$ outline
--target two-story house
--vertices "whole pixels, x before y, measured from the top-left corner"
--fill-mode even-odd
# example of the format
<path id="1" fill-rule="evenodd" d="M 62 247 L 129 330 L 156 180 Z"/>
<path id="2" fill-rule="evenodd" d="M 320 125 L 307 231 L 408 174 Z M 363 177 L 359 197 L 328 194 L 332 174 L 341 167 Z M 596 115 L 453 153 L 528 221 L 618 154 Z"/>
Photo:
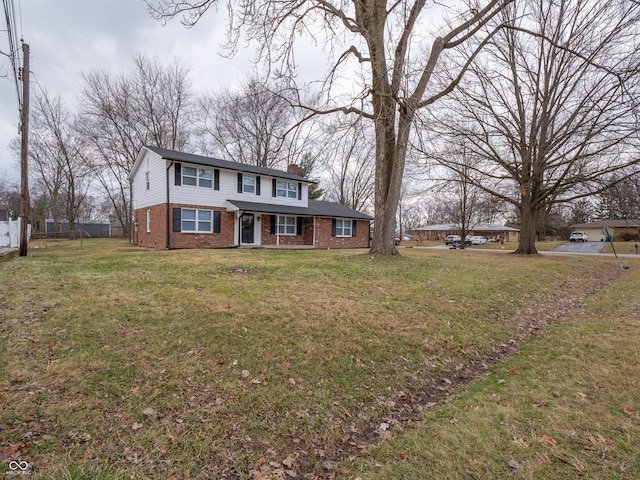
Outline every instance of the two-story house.
<path id="1" fill-rule="evenodd" d="M 134 241 L 141 246 L 160 248 L 221 248 L 245 246 L 306 246 L 310 248 L 356 248 L 369 246 L 370 216 L 336 203 L 308 199 L 309 185 L 314 182 L 299 176 L 297 166 L 291 165 L 288 171 L 277 170 L 153 147 L 143 146 L 129 175 L 133 186 L 133 204 L 135 228 Z"/>

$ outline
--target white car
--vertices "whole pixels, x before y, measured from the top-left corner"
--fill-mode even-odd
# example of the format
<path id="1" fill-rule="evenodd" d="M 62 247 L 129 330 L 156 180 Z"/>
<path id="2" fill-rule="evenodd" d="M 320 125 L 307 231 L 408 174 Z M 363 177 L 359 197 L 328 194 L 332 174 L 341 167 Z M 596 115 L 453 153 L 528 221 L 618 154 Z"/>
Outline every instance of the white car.
<path id="1" fill-rule="evenodd" d="M 484 236 L 472 236 L 468 238 L 471 240 L 471 241 L 473 245 L 479 245 L 486 244 L 487 242 L 487 238 Z"/>
<path id="2" fill-rule="evenodd" d="M 575 231 L 577 232 L 572 232 L 570 236 L 570 242 L 586 242 L 588 241 L 588 237 L 586 233 L 582 231 Z"/>

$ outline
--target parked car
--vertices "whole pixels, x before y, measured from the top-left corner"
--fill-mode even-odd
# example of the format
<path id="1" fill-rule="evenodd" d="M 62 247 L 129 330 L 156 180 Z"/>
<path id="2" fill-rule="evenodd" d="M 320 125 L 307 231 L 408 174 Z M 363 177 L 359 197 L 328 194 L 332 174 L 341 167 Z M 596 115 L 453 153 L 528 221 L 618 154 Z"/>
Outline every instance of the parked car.
<path id="1" fill-rule="evenodd" d="M 449 245 L 451 248 L 456 249 L 461 247 L 461 240 L 458 240 Z M 471 247 L 472 245 L 472 241 L 469 239 L 471 238 L 467 236 L 465 239 L 465 248 L 467 247 Z M 460 238 L 459 235 L 458 238 Z"/>
<path id="2" fill-rule="evenodd" d="M 479 245 L 486 244 L 487 242 L 487 238 L 484 236 L 472 236 L 468 238 L 470 239 L 473 245 Z"/>
<path id="3" fill-rule="evenodd" d="M 588 241 L 588 237 L 586 233 L 582 231 L 575 231 L 577 232 L 572 232 L 570 236 L 570 242 L 586 242 Z"/>
<path id="4" fill-rule="evenodd" d="M 446 245 L 450 245 L 456 242 L 460 243 L 459 242 L 461 241 L 461 237 L 458 235 L 449 235 L 445 237 L 445 243 Z"/>

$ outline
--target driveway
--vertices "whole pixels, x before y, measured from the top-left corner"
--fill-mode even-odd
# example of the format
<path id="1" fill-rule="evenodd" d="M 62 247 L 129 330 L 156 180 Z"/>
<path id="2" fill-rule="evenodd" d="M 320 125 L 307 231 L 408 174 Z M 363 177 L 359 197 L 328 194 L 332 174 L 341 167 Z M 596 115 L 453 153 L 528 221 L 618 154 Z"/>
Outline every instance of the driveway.
<path id="1" fill-rule="evenodd" d="M 600 253 L 606 245 L 606 242 L 567 242 L 553 249 L 553 252 L 564 253 L 578 253 L 591 254 Z"/>

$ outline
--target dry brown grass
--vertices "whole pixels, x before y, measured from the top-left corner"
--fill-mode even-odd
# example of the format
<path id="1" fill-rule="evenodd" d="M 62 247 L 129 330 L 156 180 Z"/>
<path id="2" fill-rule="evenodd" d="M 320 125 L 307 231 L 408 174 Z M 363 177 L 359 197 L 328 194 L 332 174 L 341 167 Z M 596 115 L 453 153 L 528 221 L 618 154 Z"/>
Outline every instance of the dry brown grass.
<path id="1" fill-rule="evenodd" d="M 0 263 L 0 272 L 8 287 L 0 291 L 0 443 L 0 450 L 30 444 L 11 455 L 30 462 L 43 478 L 243 478 L 276 476 L 281 470 L 335 476 L 346 452 L 360 452 L 358 444 L 379 441 L 378 425 L 426 379 L 442 377 L 463 364 L 483 357 L 527 327 L 521 315 L 544 315 L 569 297 L 577 302 L 619 269 L 617 262 L 579 258 L 524 258 L 489 252 L 406 249 L 402 258 L 371 260 L 363 251 L 295 251 L 249 250 L 147 251 L 119 242 L 85 242 L 81 248 L 76 242 L 50 242 L 47 249 L 33 249 L 30 257 Z M 414 406 L 403 405 L 403 415 L 410 416 Z"/>

